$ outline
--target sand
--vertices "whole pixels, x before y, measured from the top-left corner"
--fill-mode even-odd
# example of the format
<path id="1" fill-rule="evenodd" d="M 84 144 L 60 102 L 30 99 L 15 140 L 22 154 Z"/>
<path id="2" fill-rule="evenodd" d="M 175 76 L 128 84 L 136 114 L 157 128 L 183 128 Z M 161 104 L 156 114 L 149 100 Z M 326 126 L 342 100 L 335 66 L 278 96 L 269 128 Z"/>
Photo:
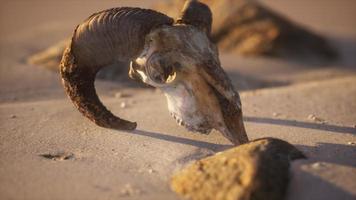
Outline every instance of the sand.
<path id="1" fill-rule="evenodd" d="M 38 1 L 3 1 L 0 10 L 0 25 L 7 28 L 0 30 L 0 199 L 168 199 L 179 199 L 169 188 L 170 175 L 190 162 L 231 147 L 230 143 L 216 131 L 207 136 L 191 133 L 178 126 L 169 115 L 163 94 L 152 89 L 122 88 L 119 83 L 100 81 L 96 83 L 100 95 L 105 104 L 114 112 L 125 118 L 138 122 L 138 130 L 131 132 L 116 131 L 98 127 L 83 117 L 66 97 L 57 74 L 39 67 L 26 64 L 25 58 L 70 35 L 75 25 L 93 12 L 101 9 L 122 5 L 139 6 L 141 1 L 98 1 L 52 2 Z M 356 49 L 355 45 L 356 37 L 354 2 L 345 0 L 336 4 L 331 1 L 299 1 L 291 2 L 264 0 L 265 4 L 284 13 L 293 19 L 331 38 L 342 53 L 342 61 L 326 64 L 317 64 L 267 58 L 243 58 L 227 54 L 221 55 L 222 63 L 241 95 L 247 131 L 249 138 L 274 137 L 289 141 L 309 156 L 308 160 L 292 162 L 291 183 L 288 189 L 288 200 L 307 199 L 354 199 L 356 195 L 356 100 Z M 116 92 L 123 92 L 127 97 L 115 97 Z M 147 1 L 143 6 L 148 7 L 151 3 Z M 127 105 L 121 109 L 122 101 Z"/>

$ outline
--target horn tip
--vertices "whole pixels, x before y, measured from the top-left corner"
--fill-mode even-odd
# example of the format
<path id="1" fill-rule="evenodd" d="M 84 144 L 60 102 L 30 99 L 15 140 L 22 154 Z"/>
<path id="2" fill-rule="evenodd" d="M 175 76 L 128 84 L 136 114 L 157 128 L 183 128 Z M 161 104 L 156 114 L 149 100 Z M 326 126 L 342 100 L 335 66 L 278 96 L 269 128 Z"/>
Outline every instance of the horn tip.
<path id="1" fill-rule="evenodd" d="M 99 120 L 91 120 L 97 125 L 104 128 L 108 128 L 116 130 L 135 130 L 137 126 L 137 124 L 136 122 L 132 122 L 124 120 L 119 118 L 115 118 L 115 120 L 103 120 L 105 121 Z"/>
<path id="2" fill-rule="evenodd" d="M 123 121 L 125 122 L 114 123 L 116 124 L 111 124 L 109 128 L 115 129 L 118 130 L 135 130 L 137 126 L 137 123 L 135 122 Z"/>

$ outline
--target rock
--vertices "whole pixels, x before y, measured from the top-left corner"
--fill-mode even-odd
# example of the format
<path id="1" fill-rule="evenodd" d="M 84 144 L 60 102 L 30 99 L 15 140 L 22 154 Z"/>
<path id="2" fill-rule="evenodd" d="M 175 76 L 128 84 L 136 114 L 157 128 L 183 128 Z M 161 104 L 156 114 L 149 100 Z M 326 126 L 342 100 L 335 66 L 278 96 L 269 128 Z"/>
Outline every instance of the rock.
<path id="1" fill-rule="evenodd" d="M 325 38 L 293 22 L 282 15 L 264 6 L 257 1 L 239 0 L 200 0 L 209 6 L 213 14 L 213 20 L 211 39 L 216 42 L 221 50 L 229 52 L 234 52 L 241 55 L 260 55 L 292 58 L 316 61 L 328 61 L 337 58 L 337 51 L 328 42 Z M 185 1 L 179 0 L 171 0 L 156 5 L 155 9 L 167 14 L 172 17 L 177 17 Z"/>
<path id="2" fill-rule="evenodd" d="M 289 179 L 289 171 L 290 161 L 295 159 L 304 158 L 306 157 L 292 145 L 282 140 L 270 138 L 256 140 L 225 151 L 198 161 L 187 167 L 173 176 L 171 182 L 171 188 L 179 194 L 188 199 L 197 200 L 263 200 L 267 199 L 280 200 L 284 199 Z"/>

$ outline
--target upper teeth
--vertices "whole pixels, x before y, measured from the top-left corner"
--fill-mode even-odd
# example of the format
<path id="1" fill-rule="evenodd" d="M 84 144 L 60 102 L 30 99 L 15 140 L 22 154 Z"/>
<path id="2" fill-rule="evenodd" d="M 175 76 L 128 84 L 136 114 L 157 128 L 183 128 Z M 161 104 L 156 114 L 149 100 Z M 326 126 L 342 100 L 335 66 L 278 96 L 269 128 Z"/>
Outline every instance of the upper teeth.
<path id="1" fill-rule="evenodd" d="M 170 112 L 172 113 L 170 113 L 172 117 L 176 120 L 177 123 L 182 126 L 188 125 L 189 124 L 185 124 L 181 118 L 178 117 L 180 116 L 178 116 L 174 113 Z"/>
<path id="2" fill-rule="evenodd" d="M 172 75 L 169 75 L 166 81 L 166 83 L 169 83 L 175 80 L 176 76 L 176 75 L 175 71 Z"/>

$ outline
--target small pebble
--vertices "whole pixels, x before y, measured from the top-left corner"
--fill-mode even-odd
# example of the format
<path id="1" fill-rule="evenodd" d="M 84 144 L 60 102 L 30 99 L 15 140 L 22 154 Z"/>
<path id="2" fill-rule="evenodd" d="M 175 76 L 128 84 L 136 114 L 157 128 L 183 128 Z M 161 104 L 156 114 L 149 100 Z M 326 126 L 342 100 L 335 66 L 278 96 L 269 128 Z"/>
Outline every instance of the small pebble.
<path id="1" fill-rule="evenodd" d="M 308 119 L 313 121 L 318 122 L 325 123 L 325 120 L 322 119 L 318 117 L 313 114 L 309 114 L 311 115 L 308 115 Z"/>
<path id="2" fill-rule="evenodd" d="M 156 171 L 152 169 L 148 169 L 148 172 L 151 174 L 155 172 Z"/>
<path id="3" fill-rule="evenodd" d="M 125 102 L 121 102 L 120 107 L 122 108 L 126 108 L 127 106 Z"/>
<path id="4" fill-rule="evenodd" d="M 355 145 L 356 143 L 354 142 L 349 142 L 346 144 L 351 145 Z"/>
<path id="5" fill-rule="evenodd" d="M 15 115 L 12 115 L 9 117 L 13 119 L 16 118 L 18 117 Z"/>
<path id="6" fill-rule="evenodd" d="M 275 117 L 277 117 L 281 115 L 282 114 L 278 113 L 274 112 L 273 115 Z"/>
<path id="7" fill-rule="evenodd" d="M 313 164 L 310 166 L 314 169 L 319 169 L 325 166 L 323 163 L 317 162 Z"/>

